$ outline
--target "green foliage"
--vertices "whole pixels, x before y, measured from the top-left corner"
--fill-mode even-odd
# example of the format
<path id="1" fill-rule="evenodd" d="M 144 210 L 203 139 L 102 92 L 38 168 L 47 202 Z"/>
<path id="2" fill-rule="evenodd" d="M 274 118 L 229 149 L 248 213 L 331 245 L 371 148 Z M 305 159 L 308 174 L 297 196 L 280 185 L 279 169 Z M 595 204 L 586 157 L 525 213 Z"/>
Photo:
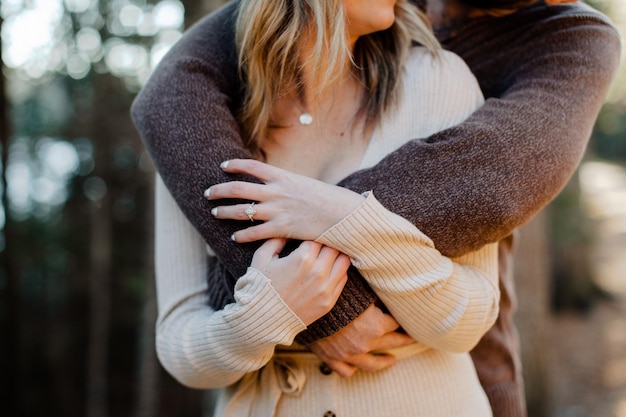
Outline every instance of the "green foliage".
<path id="1" fill-rule="evenodd" d="M 0 344 L 0 373 L 10 385 L 2 388 L 7 395 L 2 415 L 82 416 L 95 408 L 105 416 L 132 416 L 142 401 L 140 392 L 147 366 L 152 368 L 155 392 L 151 415 L 200 415 L 200 393 L 188 391 L 166 375 L 155 360 L 153 343 L 146 343 L 145 335 L 153 332 L 155 317 L 152 258 L 152 168 L 128 114 L 133 96 L 148 76 L 151 64 L 177 39 L 182 29 L 182 5 L 177 0 L 112 0 L 108 1 L 56 0 L 2 3 L 3 20 L 14 29 L 49 30 L 50 37 L 33 37 L 33 50 L 20 48 L 20 36 L 3 36 L 3 72 L 8 80 L 7 95 L 10 100 L 11 140 L 8 165 L 2 168 L 9 181 L 6 219 L 0 226 L 4 243 L 0 249 L 0 324 L 4 343 Z M 41 27 L 28 26 L 33 21 L 41 22 Z"/>
<path id="2" fill-rule="evenodd" d="M 594 127 L 593 138 L 590 144 L 590 150 L 592 154 L 600 158 L 613 161 L 626 161 L 626 107 L 615 104 L 606 104 L 603 108 Z"/>

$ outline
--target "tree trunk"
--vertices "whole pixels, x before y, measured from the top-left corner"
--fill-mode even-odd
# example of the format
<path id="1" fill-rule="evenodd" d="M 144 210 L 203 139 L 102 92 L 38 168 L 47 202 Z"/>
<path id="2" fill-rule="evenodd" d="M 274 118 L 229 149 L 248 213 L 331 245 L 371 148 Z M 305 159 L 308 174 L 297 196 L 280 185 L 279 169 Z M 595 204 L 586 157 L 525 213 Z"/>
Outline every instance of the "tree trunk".
<path id="1" fill-rule="evenodd" d="M 529 223 L 520 229 L 520 234 L 515 261 L 515 279 L 519 303 L 518 313 L 516 319 L 520 334 L 521 344 L 522 364 L 529 416 L 538 417 L 547 417 L 551 393 L 550 372 L 549 365 L 551 361 L 552 352 L 547 339 L 552 321 L 550 309 L 550 251 L 548 243 L 546 221 L 546 213 L 542 212 Z"/>
<path id="2" fill-rule="evenodd" d="M 555 311 L 564 311 L 571 310 L 583 313 L 590 311 L 605 294 L 593 279 L 590 254 L 593 246 L 593 239 L 592 226 L 581 204 L 581 194 L 578 171 L 576 172 L 565 188 L 551 205 L 551 246 L 553 255 L 552 300 L 552 306 Z"/>
<path id="3" fill-rule="evenodd" d="M 139 368 L 137 384 L 138 397 L 135 414 L 136 417 L 151 417 L 158 416 L 160 380 L 161 371 L 156 354 L 155 345 L 155 324 L 157 317 L 156 294 L 154 275 L 153 245 L 147 245 L 148 252 L 145 256 L 147 276 L 146 293 L 139 333 Z M 153 199 L 149 199 L 149 208 L 144 219 L 146 223 L 146 230 L 152 230 L 154 222 L 153 211 L 154 204 Z M 151 172 L 147 174 L 151 177 L 155 174 Z M 154 182 L 146 180 L 149 184 Z"/>
<path id="4" fill-rule="evenodd" d="M 182 0 L 185 7 L 185 27 L 187 28 L 200 19 L 204 16 L 215 10 L 219 7 L 227 3 L 229 0 Z"/>
<path id="5" fill-rule="evenodd" d="M 90 251 L 91 269 L 89 277 L 90 283 L 89 291 L 90 307 L 87 377 L 88 394 L 87 399 L 87 417 L 107 417 L 107 364 L 109 337 L 111 303 L 110 286 L 111 236 L 110 198 L 107 194 L 100 202 L 93 202 L 90 212 L 91 224 L 91 238 Z"/>
<path id="6" fill-rule="evenodd" d="M 20 316 L 19 311 L 20 299 L 18 291 L 18 276 L 14 266 L 11 245 L 13 241 L 13 231 L 12 222 L 9 215 L 9 208 L 7 192 L 7 171 L 8 157 L 11 140 L 8 112 L 9 105 L 6 96 L 4 75 L 0 73 L 0 132 L 2 144 L 1 188 L 2 196 L 1 202 L 4 213 L 4 226 L 2 231 L 3 247 L 0 251 L 0 316 L 1 320 L 0 327 L 4 342 L 0 344 L 0 373 L 2 381 L 0 389 L 6 396 L 2 406 L 3 414 L 10 415 L 18 415 L 20 376 L 18 371 L 19 357 L 19 349 L 17 344 L 20 340 L 19 331 Z M 0 72 L 2 68 L 2 47 L 0 41 Z M 0 30 L 4 24 L 0 16 Z"/>
<path id="7" fill-rule="evenodd" d="M 109 187 L 102 198 L 91 203 L 90 212 L 90 256 L 89 293 L 90 307 L 87 361 L 87 417 L 108 417 L 108 354 L 111 314 L 111 278 L 112 244 L 111 194 Z M 111 154 L 111 143 L 114 138 L 108 136 L 107 116 L 111 111 L 107 104 L 107 96 L 114 93 L 104 83 L 108 76 L 97 76 L 95 80 L 95 98 L 92 113 L 92 133 L 95 165 L 93 176 L 103 181 L 109 177 Z"/>

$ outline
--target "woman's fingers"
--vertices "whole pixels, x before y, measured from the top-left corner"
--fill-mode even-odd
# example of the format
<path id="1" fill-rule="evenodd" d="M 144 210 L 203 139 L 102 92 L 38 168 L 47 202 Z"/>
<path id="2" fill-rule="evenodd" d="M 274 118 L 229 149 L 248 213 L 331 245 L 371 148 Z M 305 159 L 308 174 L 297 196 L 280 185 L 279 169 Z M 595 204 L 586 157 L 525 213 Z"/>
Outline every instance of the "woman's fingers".
<path id="1" fill-rule="evenodd" d="M 268 198 L 273 198 L 272 191 L 265 185 L 279 183 L 283 184 L 281 187 L 284 193 L 285 184 L 296 185 L 301 184 L 296 180 L 305 180 L 307 178 L 264 163 L 256 160 L 249 160 L 236 159 L 225 162 L 221 165 L 225 172 L 243 174 L 252 176 L 260 180 L 263 184 L 240 181 L 232 181 L 214 185 L 205 190 L 204 195 L 208 200 L 229 199 L 244 199 L 258 201 L 262 201 Z"/>
<path id="2" fill-rule="evenodd" d="M 278 253 L 282 250 L 285 244 L 285 239 L 270 239 L 255 252 L 251 265 L 262 272 L 271 281 L 274 288 L 283 300 L 300 319 L 307 325 L 311 323 L 331 310 L 340 294 L 347 279 L 346 271 L 349 265 L 349 259 L 335 250 L 314 241 L 302 241 L 299 246 L 287 256 L 279 257 Z"/>
<path id="3" fill-rule="evenodd" d="M 211 213 L 215 218 L 222 219 L 238 220 L 257 221 L 264 221 L 268 219 L 262 205 L 254 203 L 255 204 L 250 203 L 246 204 L 238 204 L 230 206 L 219 206 L 212 209 Z"/>
<path id="4" fill-rule="evenodd" d="M 320 265 L 325 266 L 320 272 L 320 276 L 324 277 L 322 285 L 326 287 L 327 292 L 330 302 L 330 306 L 334 306 L 341 294 L 348 278 L 347 271 L 351 263 L 348 256 L 328 246 L 322 246 L 318 258 Z"/>
<path id="5" fill-rule="evenodd" d="M 270 259 L 280 255 L 286 244 L 287 240 L 282 238 L 272 238 L 264 242 L 257 250 L 254 254 L 264 258 Z"/>
<path id="6" fill-rule="evenodd" d="M 225 172 L 232 173 L 243 174 L 255 177 L 263 182 L 271 182 L 281 173 L 281 169 L 257 160 L 249 159 L 234 159 L 223 162 L 220 166 Z"/>
<path id="7" fill-rule="evenodd" d="M 345 276 L 347 280 L 347 271 L 351 264 L 350 258 L 346 255 L 331 248 L 325 246 L 324 248 L 334 251 L 338 254 L 329 272 L 329 275 L 335 277 L 342 276 L 346 275 Z"/>
<path id="8" fill-rule="evenodd" d="M 262 244 L 255 252 L 252 259 L 251 265 L 268 276 L 271 276 L 271 265 L 279 259 L 279 256 L 286 244 L 287 240 L 279 238 L 272 238 L 274 239 L 269 239 Z"/>
<path id="9" fill-rule="evenodd" d="M 246 242 L 272 237 L 284 237 L 302 240 L 314 240 L 330 227 L 337 223 L 363 203 L 366 197 L 349 190 L 300 175 L 254 160 L 233 159 L 227 162 L 223 169 L 228 172 L 246 174 L 260 179 L 263 183 L 250 183 L 243 181 L 233 181 L 214 185 L 205 191 L 205 197 L 210 200 L 231 199 L 249 200 L 249 204 L 238 204 L 229 208 L 221 205 L 213 209 L 212 214 L 217 218 L 244 221 L 261 221 L 272 224 L 259 229 L 255 226 L 235 234 L 235 241 Z"/>
<path id="10" fill-rule="evenodd" d="M 263 184 L 251 183 L 243 181 L 232 181 L 214 185 L 204 191 L 204 197 L 209 200 L 230 199 L 241 199 L 258 201 L 264 199 L 267 189 Z"/>
<path id="11" fill-rule="evenodd" d="M 273 226 L 269 223 L 262 223 L 256 226 L 252 226 L 235 232 L 231 237 L 232 240 L 238 243 L 247 243 L 271 238 L 280 237 L 288 238 L 290 236 L 280 236 L 276 231 Z"/>
<path id="12" fill-rule="evenodd" d="M 304 263 L 308 263 L 313 264 L 318 258 L 324 246 L 320 243 L 313 241 L 304 241 L 291 253 L 300 257 L 300 261 Z"/>
<path id="13" fill-rule="evenodd" d="M 339 297 L 347 281 L 347 271 L 351 263 L 350 258 L 346 255 L 328 246 L 323 246 L 320 252 L 319 259 L 326 259 L 329 266 L 328 270 L 324 271 L 328 276 L 329 281 L 334 284 L 332 287 L 332 298 L 336 301 Z"/>

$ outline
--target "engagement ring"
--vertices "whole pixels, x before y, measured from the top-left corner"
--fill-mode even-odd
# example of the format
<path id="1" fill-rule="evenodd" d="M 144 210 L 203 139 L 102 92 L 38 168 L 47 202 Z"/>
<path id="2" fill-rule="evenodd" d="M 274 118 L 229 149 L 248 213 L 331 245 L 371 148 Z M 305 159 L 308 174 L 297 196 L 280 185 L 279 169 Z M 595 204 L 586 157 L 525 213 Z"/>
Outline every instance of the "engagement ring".
<path id="1" fill-rule="evenodd" d="M 254 221 L 254 216 L 257 212 L 254 208 L 255 203 L 253 201 L 250 205 L 244 212 L 253 223 Z"/>

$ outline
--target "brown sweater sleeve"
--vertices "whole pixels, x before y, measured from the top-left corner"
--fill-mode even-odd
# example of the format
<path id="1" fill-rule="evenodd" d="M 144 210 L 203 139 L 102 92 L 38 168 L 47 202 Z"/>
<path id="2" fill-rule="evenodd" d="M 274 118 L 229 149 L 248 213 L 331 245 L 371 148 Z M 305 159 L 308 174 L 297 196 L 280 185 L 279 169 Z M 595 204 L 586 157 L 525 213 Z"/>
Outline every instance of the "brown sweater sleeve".
<path id="1" fill-rule="evenodd" d="M 469 26 L 446 44 L 465 59 L 476 74 L 486 95 L 492 98 L 467 122 L 422 141 L 412 142 L 389 156 L 375 167 L 350 176 L 341 184 L 356 191 L 374 190 L 380 201 L 390 210 L 408 219 L 428 235 L 445 255 L 455 256 L 501 238 L 529 219 L 562 188 L 581 158 L 592 126 L 618 62 L 619 40 L 617 33 L 608 23 L 585 10 L 582 16 L 527 16 L 519 21 L 503 19 Z M 216 252 L 225 269 L 215 269 L 234 278 L 244 274 L 256 246 L 235 244 L 229 237 L 238 225 L 233 222 L 216 221 L 209 213 L 212 205 L 202 197 L 204 189 L 213 184 L 235 179 L 219 170 L 219 163 L 226 159 L 252 157 L 244 149 L 233 113 L 240 95 L 233 37 L 233 17 L 236 1 L 191 28 L 162 62 L 133 104 L 132 116 L 162 178 L 185 214 Z M 330 314 L 312 325 L 299 341 L 307 343 L 333 333 L 358 316 L 375 299 L 371 290 L 353 274 L 337 305 Z M 562 10 L 578 10 L 573 6 Z M 405 189 L 411 193 L 398 194 Z"/>
<path id="2" fill-rule="evenodd" d="M 131 110 L 133 120 L 164 182 L 187 217 L 224 262 L 230 272 L 236 276 L 242 276 L 249 265 L 251 246 L 239 245 L 229 240 L 238 223 L 214 220 L 210 214 L 211 204 L 203 196 L 204 190 L 213 184 L 227 181 L 237 176 L 226 176 L 219 166 L 222 161 L 232 158 L 252 158 L 251 154 L 245 150 L 234 114 L 239 96 L 236 54 L 233 31 L 235 3 L 230 4 L 194 25 L 186 33 L 162 60 L 133 103 Z"/>
<path id="3" fill-rule="evenodd" d="M 434 135 L 426 140 L 410 142 L 366 172 L 359 172 L 342 181 L 341 185 L 359 192 L 373 189 L 380 202 L 392 211 L 409 220 L 433 240 L 440 251 L 449 256 L 457 256 L 503 238 L 528 220 L 556 196 L 572 175 L 582 157 L 594 123 L 619 63 L 620 43 L 618 33 L 602 16 L 586 7 L 578 5 L 567 8 L 534 7 L 507 18 L 486 18 L 471 23 L 443 44 L 464 58 L 476 76 L 487 99 L 486 103 L 462 124 Z M 411 190 L 411 194 L 398 193 L 398 190 Z"/>
<path id="4" fill-rule="evenodd" d="M 134 122 L 164 182 L 187 217 L 216 253 L 219 260 L 210 259 L 211 306 L 218 309 L 231 301 L 236 278 L 244 274 L 258 245 L 254 244 L 240 245 L 229 238 L 241 226 L 239 222 L 216 220 L 209 214 L 213 204 L 204 199 L 203 192 L 209 185 L 241 178 L 233 175 L 225 175 L 218 165 L 223 161 L 234 158 L 252 158 L 251 154 L 244 149 L 238 125 L 233 114 L 241 97 L 235 52 L 233 26 L 237 2 L 233 2 L 194 25 L 172 49 L 159 65 L 134 102 L 131 111 Z M 350 269 L 348 282 L 334 309 L 309 327 L 297 337 L 298 343 L 307 344 L 330 335 L 352 321 L 375 301 L 375 295 L 354 267 Z"/>

